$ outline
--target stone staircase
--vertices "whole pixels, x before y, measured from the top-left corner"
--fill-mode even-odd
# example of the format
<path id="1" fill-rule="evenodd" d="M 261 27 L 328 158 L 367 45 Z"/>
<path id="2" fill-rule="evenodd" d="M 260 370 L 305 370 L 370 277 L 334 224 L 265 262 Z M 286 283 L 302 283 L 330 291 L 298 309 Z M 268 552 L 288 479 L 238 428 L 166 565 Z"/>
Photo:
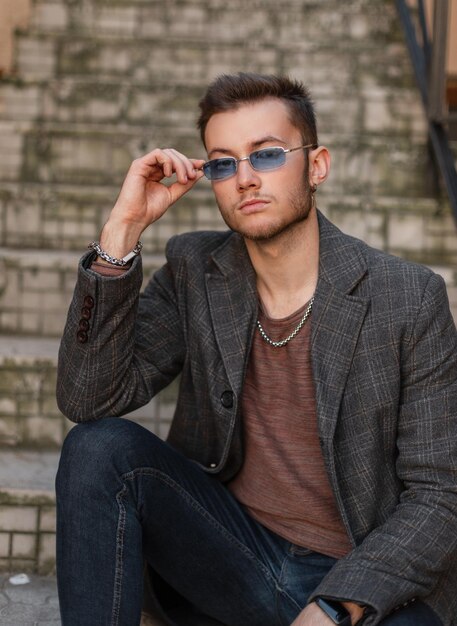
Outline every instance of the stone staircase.
<path id="1" fill-rule="evenodd" d="M 0 82 L 0 568 L 6 570 L 53 571 L 55 522 L 53 484 L 59 448 L 71 424 L 59 413 L 54 398 L 57 349 L 75 279 L 76 263 L 90 240 L 97 237 L 132 159 L 156 146 L 175 146 L 191 156 L 205 156 L 194 127 L 198 100 L 208 81 L 218 73 L 242 70 L 289 73 L 308 83 L 316 101 L 321 141 L 330 147 L 334 168 L 324 191 L 319 193 L 319 207 L 343 229 L 380 248 L 432 266 L 445 277 L 457 319 L 457 232 L 444 197 L 435 191 L 433 170 L 428 162 L 426 124 L 392 0 L 261 0 L 223 2 L 219 0 L 112 0 L 34 0 L 30 28 L 15 34 L 15 73 Z M 203 182 L 144 236 L 146 277 L 162 263 L 164 244 L 174 232 L 224 227 L 212 200 L 209 183 Z M 132 417 L 164 436 L 173 412 L 174 385 Z"/>

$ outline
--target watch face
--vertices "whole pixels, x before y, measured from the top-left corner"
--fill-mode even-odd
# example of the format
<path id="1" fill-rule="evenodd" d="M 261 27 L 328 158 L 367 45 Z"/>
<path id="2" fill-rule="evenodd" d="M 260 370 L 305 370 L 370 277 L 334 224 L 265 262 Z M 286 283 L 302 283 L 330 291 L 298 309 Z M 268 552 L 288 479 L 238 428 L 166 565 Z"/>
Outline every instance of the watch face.
<path id="1" fill-rule="evenodd" d="M 350 615 L 343 605 L 336 601 L 320 598 L 316 598 L 315 602 L 327 615 L 333 622 L 339 626 L 351 626 L 351 620 Z"/>

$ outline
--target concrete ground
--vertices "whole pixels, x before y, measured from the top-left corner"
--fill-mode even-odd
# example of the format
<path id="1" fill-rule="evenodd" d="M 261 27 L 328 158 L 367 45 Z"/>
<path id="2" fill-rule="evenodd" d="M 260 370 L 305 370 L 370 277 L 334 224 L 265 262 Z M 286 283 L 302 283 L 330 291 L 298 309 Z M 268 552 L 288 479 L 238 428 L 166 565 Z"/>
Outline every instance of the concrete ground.
<path id="1" fill-rule="evenodd" d="M 56 583 L 55 577 L 45 577 L 27 574 L 31 582 L 21 585 L 13 585 L 10 581 L 11 575 L 0 575 L 0 626 L 61 626 Z M 140 626 L 162 626 L 164 625 L 144 615 Z"/>
<path id="2" fill-rule="evenodd" d="M 11 575 L 0 575 L 0 626 L 61 626 L 55 577 L 41 577 L 29 574 L 30 583 L 20 585 L 13 585 L 10 581 Z"/>

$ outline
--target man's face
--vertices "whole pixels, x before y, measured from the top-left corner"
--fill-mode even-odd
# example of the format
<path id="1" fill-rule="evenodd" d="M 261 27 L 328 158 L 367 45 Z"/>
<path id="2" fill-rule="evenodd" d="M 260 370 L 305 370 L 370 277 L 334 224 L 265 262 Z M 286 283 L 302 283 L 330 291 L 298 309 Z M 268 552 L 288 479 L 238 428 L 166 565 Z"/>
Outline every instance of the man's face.
<path id="1" fill-rule="evenodd" d="M 222 217 L 229 228 L 252 240 L 272 239 L 307 218 L 312 205 L 312 199 L 306 163 L 305 151 L 299 150 L 286 155 L 286 163 L 277 169 L 266 171 L 255 171 L 247 160 L 238 163 L 237 173 L 229 178 L 211 182 Z M 304 143 L 299 130 L 290 122 L 286 105 L 280 99 L 270 98 L 259 102 L 242 105 L 238 109 L 215 114 L 208 121 L 205 136 L 209 159 L 231 156 L 240 159 L 261 148 L 277 146 L 290 150 Z"/>

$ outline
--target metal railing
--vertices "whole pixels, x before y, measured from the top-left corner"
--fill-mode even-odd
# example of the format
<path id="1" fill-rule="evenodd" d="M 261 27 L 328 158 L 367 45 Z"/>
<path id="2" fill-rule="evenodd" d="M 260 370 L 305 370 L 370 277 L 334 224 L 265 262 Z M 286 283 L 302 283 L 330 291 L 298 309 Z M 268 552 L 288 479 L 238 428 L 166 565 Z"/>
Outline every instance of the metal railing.
<path id="1" fill-rule="evenodd" d="M 417 0 L 413 3 L 406 0 L 396 0 L 396 5 L 403 27 L 417 82 L 427 117 L 429 137 L 433 155 L 443 178 L 454 218 L 457 226 L 457 173 L 455 163 L 455 158 L 451 150 L 447 124 L 449 120 L 445 96 L 446 92 L 446 58 L 449 12 L 449 0 L 435 0 L 433 10 L 432 33 L 429 33 L 425 8 L 423 0 Z"/>

